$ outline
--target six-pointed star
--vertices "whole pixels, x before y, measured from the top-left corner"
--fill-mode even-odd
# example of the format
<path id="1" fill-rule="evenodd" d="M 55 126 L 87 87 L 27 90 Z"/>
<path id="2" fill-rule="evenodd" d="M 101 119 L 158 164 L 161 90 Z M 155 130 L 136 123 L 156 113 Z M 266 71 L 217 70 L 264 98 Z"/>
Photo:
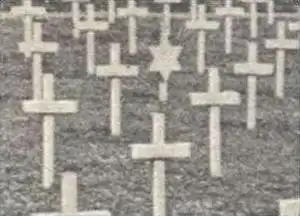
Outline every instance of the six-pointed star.
<path id="1" fill-rule="evenodd" d="M 170 41 L 164 41 L 158 46 L 150 46 L 149 48 L 154 58 L 150 66 L 150 71 L 159 71 L 166 82 L 172 72 L 173 71 L 177 71 L 181 70 L 181 66 L 178 60 L 180 54 L 182 49 L 182 47 L 178 46 L 173 46 L 168 42 Z"/>

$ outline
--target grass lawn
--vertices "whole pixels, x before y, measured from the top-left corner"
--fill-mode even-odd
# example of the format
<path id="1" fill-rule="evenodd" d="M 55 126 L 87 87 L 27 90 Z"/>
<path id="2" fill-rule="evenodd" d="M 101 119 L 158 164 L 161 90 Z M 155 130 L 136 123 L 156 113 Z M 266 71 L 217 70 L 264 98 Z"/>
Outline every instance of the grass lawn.
<path id="1" fill-rule="evenodd" d="M 20 101 L 32 98 L 31 73 L 31 66 L 17 50 L 17 43 L 23 41 L 23 24 L 18 21 L 2 21 L 0 25 L 0 52 L 2 59 L 0 78 L 0 216 L 22 216 L 30 213 L 60 211 L 60 173 L 69 170 L 75 171 L 79 177 L 79 210 L 110 209 L 113 216 L 148 216 L 152 214 L 151 180 L 152 172 L 150 163 L 134 161 L 130 158 L 129 143 L 149 142 L 151 135 L 151 112 L 158 110 L 158 83 L 160 76 L 155 73 L 149 73 L 149 64 L 152 59 L 148 47 L 159 42 L 159 23 L 157 19 L 146 19 L 138 23 L 139 54 L 135 56 L 128 56 L 127 33 L 127 21 L 117 21 L 109 32 L 96 34 L 96 64 L 106 64 L 109 60 L 108 50 L 110 41 L 122 43 L 122 63 L 140 64 L 140 77 L 123 80 L 122 138 L 118 139 L 110 136 L 109 121 L 109 79 L 87 76 L 85 69 L 85 34 L 77 41 L 72 38 L 70 20 L 52 20 L 44 25 L 44 40 L 59 42 L 60 50 L 57 55 L 47 54 L 44 59 L 44 73 L 53 73 L 55 77 L 55 92 L 57 100 L 62 98 L 78 100 L 80 104 L 79 112 L 68 116 L 57 116 L 55 129 L 56 167 L 55 185 L 47 191 L 41 187 L 41 155 L 42 121 L 40 116 L 23 114 Z M 167 192 L 168 216 L 174 211 L 190 211 L 201 215 L 208 212 L 212 215 L 265 216 L 278 216 L 278 199 L 295 198 L 299 190 L 299 177 L 296 158 L 299 142 L 299 81 L 300 57 L 296 51 L 288 51 L 286 65 L 285 100 L 275 99 L 273 95 L 274 77 L 260 78 L 258 82 L 257 127 L 253 132 L 245 129 L 246 103 L 246 78 L 232 76 L 232 63 L 247 60 L 248 23 L 244 20 L 234 22 L 233 55 L 224 55 L 224 29 L 207 34 L 207 65 L 219 67 L 222 77 L 222 90 L 235 90 L 241 93 L 243 101 L 241 106 L 222 108 L 222 161 L 224 177 L 220 179 L 210 178 L 208 158 L 208 109 L 191 106 L 187 94 L 193 91 L 207 91 L 207 76 L 199 76 L 196 72 L 196 45 L 197 34 L 184 28 L 184 21 L 173 21 L 172 43 L 184 46 L 180 59 L 182 71 L 173 73 L 169 81 L 169 103 L 164 107 L 167 117 L 166 140 L 170 142 L 181 141 L 189 141 L 194 143 L 191 158 L 180 161 L 168 161 L 167 166 Z M 259 31 L 259 59 L 263 62 L 275 63 L 275 52 L 263 49 L 263 38 L 274 38 L 276 33 L 274 27 L 266 25 L 266 20 L 260 20 Z M 296 39 L 296 33 L 287 35 Z"/>

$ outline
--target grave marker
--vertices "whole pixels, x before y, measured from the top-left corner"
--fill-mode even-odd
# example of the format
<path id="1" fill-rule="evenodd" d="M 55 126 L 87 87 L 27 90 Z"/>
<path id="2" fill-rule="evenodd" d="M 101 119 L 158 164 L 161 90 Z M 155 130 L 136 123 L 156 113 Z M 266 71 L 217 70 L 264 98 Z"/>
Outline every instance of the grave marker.
<path id="1" fill-rule="evenodd" d="M 285 62 L 285 50 L 299 49 L 300 45 L 299 40 L 294 40 L 286 38 L 285 35 L 286 26 L 284 21 L 278 21 L 277 24 L 277 39 L 269 39 L 265 40 L 265 47 L 268 49 L 276 49 L 276 72 L 275 95 L 280 98 L 284 98 L 284 84 Z"/>
<path id="2" fill-rule="evenodd" d="M 251 38 L 257 38 L 258 34 L 258 28 L 257 24 L 258 18 L 257 4 L 260 3 L 267 3 L 268 5 L 268 22 L 269 24 L 273 24 L 274 20 L 274 4 L 273 0 L 240 0 L 240 1 L 245 3 L 250 4 L 250 30 Z"/>
<path id="3" fill-rule="evenodd" d="M 27 100 L 23 101 L 22 106 L 24 112 L 29 113 L 43 114 L 43 175 L 43 187 L 48 188 L 53 184 L 54 168 L 54 114 L 64 114 L 73 113 L 77 112 L 78 108 L 77 101 L 64 100 L 56 101 L 54 99 L 54 79 L 52 74 L 44 74 L 43 77 L 43 97 L 40 99 Z"/>
<path id="4" fill-rule="evenodd" d="M 233 7 L 232 4 L 232 0 L 226 0 L 225 3 L 225 7 L 220 7 L 216 8 L 216 14 L 220 16 L 224 16 L 225 18 L 225 50 L 226 54 L 228 54 L 232 52 L 232 21 L 233 17 L 240 17 L 245 15 L 245 12 L 243 8 L 237 7 Z"/>
<path id="5" fill-rule="evenodd" d="M 165 160 L 169 159 L 184 158 L 191 156 L 191 143 L 175 143 L 169 144 L 165 143 L 165 115 L 161 113 L 152 113 L 153 125 L 153 132 L 152 143 L 148 144 L 134 144 L 130 145 L 132 157 L 133 159 L 154 160 L 153 165 L 153 181 L 152 186 L 153 212 L 153 216 L 164 216 L 167 214 L 166 211 L 165 178 Z"/>
<path id="6" fill-rule="evenodd" d="M 248 42 L 248 62 L 238 63 L 234 64 L 234 73 L 238 75 L 242 75 L 247 76 L 247 83 L 248 81 L 247 92 L 248 101 L 247 108 L 247 128 L 250 129 L 254 129 L 256 125 L 256 92 L 257 92 L 256 88 L 257 76 L 267 76 L 272 74 L 274 68 L 272 64 L 262 63 L 258 63 L 257 56 L 257 43 L 253 42 Z"/>
<path id="7" fill-rule="evenodd" d="M 136 5 L 136 4 L 135 0 L 128 0 L 128 7 L 126 8 L 119 8 L 118 11 L 118 16 L 121 17 L 128 17 L 129 21 L 128 22 L 128 27 L 129 53 L 131 54 L 135 54 L 137 51 L 137 36 L 136 31 L 137 33 L 136 25 L 137 25 L 136 21 L 137 17 L 146 17 L 148 14 L 148 9 L 146 8 L 138 8 Z"/>
<path id="8" fill-rule="evenodd" d="M 88 211 L 78 212 L 77 208 L 77 178 L 76 173 L 70 172 L 66 172 L 62 174 L 61 189 L 61 207 L 62 211 L 61 213 L 57 212 L 51 213 L 34 213 L 30 215 L 32 216 L 111 216 L 110 212 L 106 210 L 100 210 Z"/>
<path id="9" fill-rule="evenodd" d="M 120 136 L 121 132 L 121 82 L 120 77 L 134 77 L 138 76 L 138 66 L 129 66 L 121 64 L 120 44 L 114 43 L 110 45 L 110 65 L 103 65 L 97 66 L 96 71 L 96 75 L 99 76 L 109 77 L 113 77 L 111 81 L 111 97 L 110 101 L 111 105 L 111 132 L 113 136 Z"/>
<path id="10" fill-rule="evenodd" d="M 87 3 L 91 1 L 89 0 L 62 0 L 62 2 L 71 2 L 72 12 L 72 16 L 73 28 L 72 33 L 73 31 L 73 37 L 77 39 L 80 37 L 80 33 L 78 29 L 77 28 L 77 23 L 79 22 L 80 18 L 80 3 Z"/>
<path id="11" fill-rule="evenodd" d="M 293 199 L 279 200 L 279 209 L 280 215 L 278 216 L 299 216 L 300 214 L 300 200 L 299 198 L 297 199 Z"/>
<path id="12" fill-rule="evenodd" d="M 41 99 L 42 97 L 42 86 L 41 82 L 42 78 L 42 53 L 56 53 L 58 49 L 58 44 L 54 42 L 43 42 L 42 39 L 42 23 L 40 22 L 34 22 L 33 25 L 33 37 L 29 41 L 25 41 L 18 44 L 19 51 L 23 53 L 31 56 L 33 52 L 32 68 L 33 98 L 37 100 Z"/>
<path id="13" fill-rule="evenodd" d="M 10 11 L 9 14 L 10 16 L 15 17 L 24 17 L 24 41 L 29 44 L 32 39 L 32 23 L 33 18 L 38 17 L 43 17 L 47 16 L 47 13 L 45 8 L 43 7 L 37 7 L 32 5 L 32 1 L 30 0 L 23 0 L 23 6 L 13 6 Z M 31 57 L 31 52 L 27 51 L 25 53 L 24 51 L 25 58 L 27 58 Z"/>
<path id="14" fill-rule="evenodd" d="M 186 22 L 186 28 L 199 31 L 198 32 L 198 36 L 197 57 L 197 69 L 198 73 L 203 74 L 205 70 L 205 43 L 206 31 L 213 30 L 215 30 L 219 28 L 220 23 L 215 21 L 208 21 L 206 18 L 206 5 L 203 4 L 198 6 L 198 15 L 197 20 L 193 20 L 189 21 Z"/>
<path id="15" fill-rule="evenodd" d="M 192 105 L 201 106 L 210 106 L 209 128 L 210 152 L 210 165 L 211 175 L 215 177 L 222 177 L 221 166 L 221 151 L 220 147 L 221 143 L 221 130 L 220 119 L 221 121 L 220 112 L 221 112 L 220 107 L 226 105 L 238 105 L 241 103 L 240 94 L 235 91 L 226 91 L 220 92 L 220 81 L 219 72 L 217 68 L 209 68 L 209 88 L 207 93 L 190 93 L 190 97 Z"/>
<path id="16" fill-rule="evenodd" d="M 172 72 L 173 71 L 177 71 L 181 70 L 181 66 L 178 60 L 180 54 L 182 49 L 182 47 L 178 46 L 172 46 L 169 41 L 170 40 L 164 39 L 162 39 L 161 44 L 158 46 L 150 46 L 149 48 L 154 58 L 150 66 L 150 72 L 153 71 L 159 71 L 164 81 L 159 84 L 159 97 L 160 101 L 164 102 L 167 101 L 168 95 L 168 80 Z"/>
<path id="17" fill-rule="evenodd" d="M 87 15 L 87 20 L 85 21 L 78 21 L 77 25 L 77 29 L 80 31 L 87 31 L 86 41 L 87 45 L 86 57 L 87 65 L 87 70 L 88 74 L 94 74 L 95 72 L 95 31 L 103 31 L 108 30 L 109 26 L 108 22 L 99 21 L 95 21 L 95 9 L 94 4 L 90 3 L 86 5 Z"/>

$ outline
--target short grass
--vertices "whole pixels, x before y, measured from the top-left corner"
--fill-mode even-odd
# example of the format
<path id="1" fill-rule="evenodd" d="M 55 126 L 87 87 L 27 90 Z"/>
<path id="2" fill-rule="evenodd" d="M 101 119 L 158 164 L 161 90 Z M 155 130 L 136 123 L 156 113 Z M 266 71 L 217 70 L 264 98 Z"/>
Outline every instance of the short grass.
<path id="1" fill-rule="evenodd" d="M 96 53 L 97 64 L 108 63 L 108 50 L 110 41 L 122 43 L 122 63 L 140 64 L 140 77 L 123 80 L 122 138 L 118 139 L 110 136 L 109 121 L 109 79 L 87 76 L 85 69 L 85 35 L 77 41 L 72 38 L 70 21 L 52 20 L 44 26 L 44 40 L 57 41 L 61 47 L 58 55 L 46 54 L 44 60 L 44 73 L 51 73 L 55 74 L 56 98 L 79 99 L 80 107 L 78 114 L 56 117 L 55 137 L 56 141 L 56 170 L 55 183 L 51 189 L 46 190 L 41 187 L 41 116 L 29 115 L 22 113 L 20 101 L 32 98 L 30 61 L 26 63 L 22 54 L 17 52 L 17 43 L 22 41 L 23 28 L 20 21 L 3 21 L 0 28 L 1 52 L 2 60 L 0 77 L 0 143 L 0 215 L 11 216 L 28 215 L 35 212 L 45 212 L 60 211 L 60 173 L 69 170 L 75 171 L 79 177 L 79 210 L 108 209 L 116 216 L 151 215 L 151 163 L 133 161 L 130 157 L 129 143 L 149 142 L 151 135 L 151 112 L 158 110 L 159 106 L 157 95 L 160 76 L 155 73 L 149 73 L 149 64 L 152 58 L 148 49 L 149 45 L 159 43 L 159 22 L 155 19 L 147 19 L 139 22 L 139 55 L 129 57 L 127 47 L 126 21 L 119 21 L 111 27 L 109 32 L 97 34 Z M 274 77 L 259 79 L 258 86 L 257 129 L 251 132 L 245 128 L 246 103 L 246 78 L 232 76 L 232 63 L 247 60 L 248 23 L 242 20 L 234 22 L 233 55 L 224 55 L 224 36 L 223 29 L 207 34 L 207 66 L 219 66 L 222 77 L 222 89 L 233 89 L 241 93 L 243 101 L 240 107 L 223 107 L 222 116 L 222 160 L 224 177 L 220 179 L 210 178 L 208 158 L 208 113 L 206 108 L 191 107 L 187 94 L 192 91 L 207 91 L 207 77 L 196 74 L 196 34 L 184 28 L 184 21 L 174 21 L 171 41 L 184 47 L 180 60 L 183 69 L 179 72 L 173 73 L 169 81 L 169 103 L 163 107 L 167 116 L 166 141 L 189 141 L 194 143 L 191 158 L 180 161 L 175 160 L 167 162 L 167 188 L 168 216 L 174 211 L 190 211 L 201 215 L 208 212 L 212 215 L 269 216 L 278 215 L 278 199 L 292 198 L 297 196 L 298 188 L 297 147 L 299 143 L 299 54 L 295 51 L 288 52 L 286 63 L 286 96 L 283 101 L 273 97 Z M 260 20 L 259 59 L 263 62 L 275 63 L 275 52 L 263 49 L 263 38 L 275 37 L 275 28 L 267 25 L 265 20 Z M 297 38 L 294 33 L 288 37 Z"/>

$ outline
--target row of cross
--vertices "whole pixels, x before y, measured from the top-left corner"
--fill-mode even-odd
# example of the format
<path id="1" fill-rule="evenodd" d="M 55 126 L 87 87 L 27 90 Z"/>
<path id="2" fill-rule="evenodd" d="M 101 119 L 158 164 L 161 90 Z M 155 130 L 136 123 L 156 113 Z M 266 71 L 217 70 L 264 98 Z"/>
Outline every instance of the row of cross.
<path id="1" fill-rule="evenodd" d="M 23 53 L 26 58 L 32 57 L 33 83 L 33 99 L 22 103 L 24 112 L 43 114 L 43 186 L 48 189 L 53 184 L 54 168 L 54 114 L 69 114 L 78 112 L 78 102 L 67 100 L 54 100 L 54 78 L 52 74 L 42 74 L 42 53 L 56 53 L 60 47 L 55 43 L 42 41 L 42 23 L 47 19 L 47 11 L 42 7 L 34 7 L 30 0 L 23 0 L 23 6 L 13 7 L 10 12 L 12 16 L 24 16 L 24 42 L 19 44 L 19 51 Z M 139 72 L 139 67 L 135 65 L 122 65 L 120 57 L 120 44 L 116 43 L 110 44 L 110 64 L 95 66 L 95 31 L 108 31 L 109 24 L 114 22 L 116 17 L 128 17 L 129 50 L 130 54 L 138 53 L 137 44 L 137 28 L 136 17 L 147 17 L 149 11 L 145 8 L 138 8 L 134 0 L 128 0 L 128 8 L 119 8 L 115 15 L 115 1 L 109 1 L 108 21 L 95 21 L 95 7 L 87 0 L 63 0 L 67 2 L 72 2 L 73 22 L 73 36 L 78 39 L 81 31 L 86 31 L 87 51 L 87 71 L 89 75 L 106 76 L 112 77 L 111 82 L 111 134 L 118 137 L 121 133 L 121 77 L 137 77 Z M 172 158 L 185 158 L 191 156 L 192 143 L 181 143 L 165 144 L 165 115 L 161 113 L 153 113 L 153 136 L 151 145 L 139 144 L 131 145 L 133 159 L 153 160 L 153 216 L 166 216 L 165 189 L 165 164 L 164 160 Z M 218 68 L 208 67 L 209 83 L 208 92 L 196 93 L 190 93 L 191 104 L 195 106 L 210 106 L 209 126 L 210 130 L 210 165 L 211 175 L 215 177 L 221 177 L 221 144 L 220 107 L 227 105 L 237 105 L 241 103 L 240 94 L 235 91 L 220 91 L 220 78 Z M 234 64 L 234 74 L 247 76 L 248 82 L 247 129 L 255 129 L 256 121 L 256 84 L 258 76 L 271 76 L 275 68 L 273 64 L 262 63 L 258 62 L 257 33 L 257 3 L 267 2 L 269 7 L 268 23 L 272 24 L 274 20 L 273 0 L 240 0 L 250 4 L 250 29 L 252 41 L 248 42 L 248 61 Z M 161 26 L 161 37 L 159 46 L 150 46 L 150 50 L 154 58 L 149 71 L 159 71 L 165 81 L 159 84 L 159 97 L 162 102 L 167 102 L 168 80 L 171 72 L 182 70 L 178 60 L 182 47 L 171 45 L 168 38 L 171 33 L 171 16 L 170 3 L 181 3 L 181 0 L 155 0 L 155 3 L 163 4 L 163 20 Z M 205 46 L 206 32 L 219 29 L 220 23 L 216 21 L 206 20 L 206 5 L 197 5 L 197 0 L 191 0 L 191 19 L 186 22 L 186 28 L 198 31 L 197 60 L 197 72 L 202 75 L 206 72 L 205 61 Z M 299 41 L 285 38 L 285 21 L 277 21 L 277 39 L 269 39 L 265 41 L 266 49 L 277 49 L 276 62 L 276 86 L 275 90 L 276 96 L 283 98 L 284 88 L 285 50 L 299 49 Z M 49 215 L 60 215 L 105 216 L 111 213 L 106 211 L 77 212 L 77 203 L 76 174 L 67 172 L 62 175 L 62 214 L 57 213 L 51 214 L 33 214 L 34 216 Z M 225 50 L 227 54 L 232 53 L 232 18 L 242 16 L 246 12 L 241 8 L 233 7 L 231 0 L 226 0 L 225 6 L 216 9 L 217 14 L 225 17 Z M 87 19 L 83 21 L 79 20 L 80 14 L 79 3 L 86 3 Z M 289 205 L 299 205 L 299 201 L 282 202 L 279 208 L 284 209 Z M 293 31 L 300 31 L 300 23 L 289 23 L 289 29 Z"/>

